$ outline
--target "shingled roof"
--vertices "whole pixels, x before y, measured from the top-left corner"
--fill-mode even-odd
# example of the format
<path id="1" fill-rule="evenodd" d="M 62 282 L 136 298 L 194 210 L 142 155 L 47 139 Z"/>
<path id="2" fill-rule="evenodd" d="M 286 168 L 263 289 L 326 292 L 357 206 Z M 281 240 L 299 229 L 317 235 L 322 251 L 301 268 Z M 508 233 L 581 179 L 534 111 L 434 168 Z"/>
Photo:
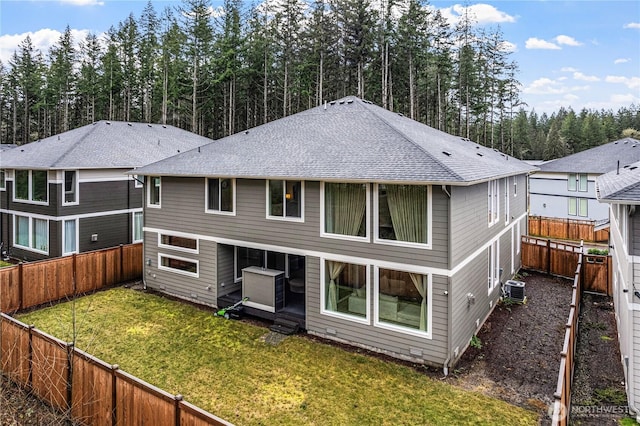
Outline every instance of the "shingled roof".
<path id="1" fill-rule="evenodd" d="M 172 126 L 167 125 L 113 121 L 99 121 L 88 125 L 5 151 L 0 154 L 0 164 L 2 168 L 31 169 L 105 169 L 109 168 L 130 169 L 160 160 L 210 142 L 212 140 Z"/>
<path id="2" fill-rule="evenodd" d="M 148 175 L 274 178 L 310 180 L 400 181 L 458 184 L 466 184 L 533 171 L 535 167 L 492 149 L 481 146 L 464 138 L 453 136 L 355 97 L 348 97 L 253 128 L 213 142 L 207 145 L 143 167 L 131 173 Z"/>
<path id="3" fill-rule="evenodd" d="M 625 138 L 602 145 L 561 158 L 546 162 L 539 165 L 540 171 L 551 172 L 580 173 L 585 173 L 602 174 L 617 169 L 619 160 L 619 167 L 640 161 L 640 141 L 632 138 Z"/>
<path id="4" fill-rule="evenodd" d="M 599 176 L 596 180 L 596 194 L 599 201 L 610 202 L 621 202 L 631 204 L 640 204 L 640 161 L 630 165 L 620 168 Z"/>

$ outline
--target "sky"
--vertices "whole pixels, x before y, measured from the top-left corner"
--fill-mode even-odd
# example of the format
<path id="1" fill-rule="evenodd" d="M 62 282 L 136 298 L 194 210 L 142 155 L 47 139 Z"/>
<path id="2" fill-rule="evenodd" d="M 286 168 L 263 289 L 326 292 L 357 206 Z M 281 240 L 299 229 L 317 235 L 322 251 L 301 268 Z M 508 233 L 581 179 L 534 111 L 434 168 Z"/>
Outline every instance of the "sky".
<path id="1" fill-rule="evenodd" d="M 439 9 L 453 25 L 468 6 L 480 26 L 500 29 L 512 53 L 509 57 L 519 65 L 518 79 L 522 85 L 521 97 L 525 110 L 550 114 L 564 107 L 578 112 L 584 109 L 618 111 L 621 107 L 640 106 L 640 0 L 520 0 L 464 1 L 430 0 L 429 5 Z M 5 64 L 22 40 L 28 35 L 45 56 L 50 46 L 56 42 L 68 25 L 77 43 L 90 32 L 100 35 L 132 14 L 137 20 L 148 0 L 0 0 L 0 60 Z M 175 7 L 182 2 L 170 0 L 152 0 L 155 10 L 159 13 L 166 7 Z M 223 0 L 211 0 L 214 7 L 220 6 Z"/>

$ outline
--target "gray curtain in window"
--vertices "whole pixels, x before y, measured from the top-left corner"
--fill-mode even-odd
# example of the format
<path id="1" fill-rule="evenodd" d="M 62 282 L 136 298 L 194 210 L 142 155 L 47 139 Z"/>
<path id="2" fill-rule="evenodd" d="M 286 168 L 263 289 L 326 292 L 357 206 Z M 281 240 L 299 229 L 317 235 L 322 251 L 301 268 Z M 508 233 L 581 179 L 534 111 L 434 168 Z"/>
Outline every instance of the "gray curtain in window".
<path id="1" fill-rule="evenodd" d="M 398 241 L 421 243 L 427 243 L 427 188 L 424 186 L 406 185 L 386 185 L 388 205 L 395 234 Z"/>
<path id="2" fill-rule="evenodd" d="M 336 183 L 327 183 L 325 186 L 325 196 L 326 208 L 325 213 L 326 219 L 326 232 L 345 235 L 357 236 L 366 211 L 366 191 L 361 184 Z"/>
<path id="3" fill-rule="evenodd" d="M 337 288 L 335 280 L 337 279 L 344 268 L 346 264 L 342 262 L 332 261 L 327 261 L 328 271 L 330 280 L 326 305 L 326 310 L 337 311 Z"/>
<path id="4" fill-rule="evenodd" d="M 419 328 L 422 332 L 427 330 L 427 300 L 428 278 L 426 275 L 418 274 L 414 273 L 410 273 L 411 280 L 422 298 L 421 306 L 420 311 L 420 317 Z"/>

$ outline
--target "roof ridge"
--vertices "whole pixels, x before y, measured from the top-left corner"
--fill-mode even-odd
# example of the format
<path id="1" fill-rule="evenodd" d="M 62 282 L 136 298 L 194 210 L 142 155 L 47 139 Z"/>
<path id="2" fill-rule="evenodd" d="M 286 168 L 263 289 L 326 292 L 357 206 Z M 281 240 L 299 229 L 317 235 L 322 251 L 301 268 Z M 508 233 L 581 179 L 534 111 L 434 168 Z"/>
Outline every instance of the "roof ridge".
<path id="1" fill-rule="evenodd" d="M 445 169 L 454 176 L 461 180 L 465 180 L 463 176 L 453 171 L 450 167 L 443 163 L 426 150 L 426 149 L 414 140 L 406 135 L 405 133 L 400 131 L 397 127 L 392 124 L 381 114 L 374 110 L 374 108 L 369 108 L 369 105 L 373 105 L 383 110 L 393 114 L 399 114 L 392 111 L 385 109 L 374 104 L 359 98 L 355 97 L 357 99 L 362 103 L 362 105 L 366 110 L 375 115 L 383 122 L 392 129 L 403 138 L 409 142 L 415 147 L 421 151 L 438 164 Z M 421 124 L 427 126 L 423 123 L 419 123 Z M 402 117 L 406 117 L 403 114 Z"/>

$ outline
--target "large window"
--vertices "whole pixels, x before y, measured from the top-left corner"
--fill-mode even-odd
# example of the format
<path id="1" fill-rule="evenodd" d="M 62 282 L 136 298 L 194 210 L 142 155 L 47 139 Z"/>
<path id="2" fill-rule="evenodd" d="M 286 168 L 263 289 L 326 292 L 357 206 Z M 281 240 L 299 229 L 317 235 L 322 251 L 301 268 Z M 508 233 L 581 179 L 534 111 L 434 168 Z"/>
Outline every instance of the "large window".
<path id="1" fill-rule="evenodd" d="M 49 234 L 49 225 L 47 220 L 27 217 L 23 216 L 15 216 L 15 232 L 14 237 L 15 245 L 24 248 L 46 254 L 48 254 Z"/>
<path id="2" fill-rule="evenodd" d="M 133 242 L 139 242 L 143 240 L 143 212 L 133 212 Z"/>
<path id="3" fill-rule="evenodd" d="M 324 195 L 322 200 L 323 204 L 324 225 L 323 234 L 341 238 L 349 238 L 364 239 L 368 237 L 367 215 L 368 207 L 368 186 L 364 184 L 352 183 L 323 183 L 323 190 Z"/>
<path id="4" fill-rule="evenodd" d="M 149 184 L 148 185 L 148 189 L 147 193 L 148 193 L 147 203 L 148 207 L 161 207 L 161 178 L 158 176 L 150 176 L 148 179 Z"/>
<path id="5" fill-rule="evenodd" d="M 15 170 L 15 181 L 14 200 L 25 201 L 43 204 L 48 203 L 48 188 L 47 171 L 37 170 Z"/>
<path id="6" fill-rule="evenodd" d="M 301 181 L 268 180 L 267 185 L 268 190 L 267 201 L 268 217 L 273 218 L 302 219 L 303 197 L 303 185 Z"/>
<path id="7" fill-rule="evenodd" d="M 568 215 L 572 216 L 576 216 L 587 217 L 588 215 L 588 199 L 584 198 L 580 198 L 570 197 L 568 200 Z"/>
<path id="8" fill-rule="evenodd" d="M 206 211 L 213 213 L 232 214 L 234 211 L 234 191 L 235 183 L 233 179 L 213 178 L 208 178 L 206 181 Z"/>
<path id="9" fill-rule="evenodd" d="M 380 184 L 376 185 L 377 191 L 376 205 L 377 209 L 377 230 L 376 241 L 392 244 L 429 246 L 430 242 L 430 208 L 431 188 L 428 186 Z"/>
<path id="10" fill-rule="evenodd" d="M 322 291 L 323 297 L 322 312 L 329 315 L 334 314 L 340 316 L 344 315 L 351 318 L 364 320 L 368 318 L 369 314 L 368 276 L 367 265 L 355 264 L 332 260 L 324 260 L 324 268 L 322 272 Z"/>
<path id="11" fill-rule="evenodd" d="M 168 270 L 186 275 L 197 277 L 199 276 L 198 268 L 199 264 L 197 260 L 188 259 L 164 254 L 158 254 L 158 269 Z"/>
<path id="12" fill-rule="evenodd" d="M 422 332 L 428 332 L 430 328 L 429 313 L 430 297 L 430 277 L 424 274 L 379 268 L 378 273 L 376 291 L 374 302 L 376 325 L 380 326 L 384 325 L 404 329 L 411 329 Z"/>
<path id="13" fill-rule="evenodd" d="M 489 227 L 498 222 L 499 214 L 499 189 L 498 180 L 488 181 L 488 213 Z"/>
<path id="14" fill-rule="evenodd" d="M 64 204 L 77 204 L 78 200 L 78 181 L 77 177 L 78 175 L 77 171 L 64 171 Z"/>
<path id="15" fill-rule="evenodd" d="M 71 220 L 63 220 L 63 254 L 69 254 L 77 252 L 77 222 L 76 218 Z"/>

